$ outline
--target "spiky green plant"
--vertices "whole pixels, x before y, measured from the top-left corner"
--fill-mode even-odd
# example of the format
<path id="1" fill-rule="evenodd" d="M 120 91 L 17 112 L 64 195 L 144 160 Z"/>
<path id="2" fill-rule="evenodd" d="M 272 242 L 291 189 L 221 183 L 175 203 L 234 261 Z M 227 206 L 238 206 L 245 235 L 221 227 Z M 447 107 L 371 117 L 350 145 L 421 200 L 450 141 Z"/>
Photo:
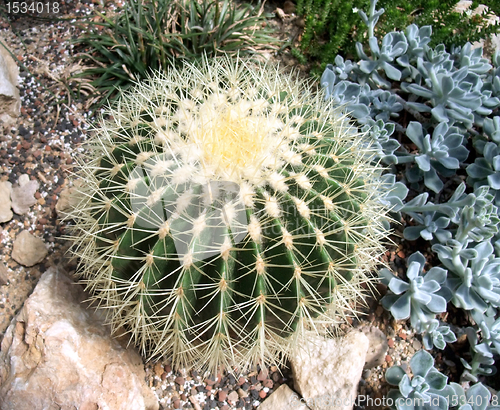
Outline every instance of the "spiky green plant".
<path id="1" fill-rule="evenodd" d="M 363 300 L 369 272 L 378 261 L 387 233 L 383 226 L 386 210 L 382 204 L 381 166 L 371 161 L 376 153 L 338 110 L 334 110 L 313 87 L 271 65 L 256 65 L 244 60 L 225 57 L 155 75 L 123 96 L 107 114 L 112 118 L 102 122 L 81 162 L 82 199 L 71 215 L 75 221 L 74 250 L 80 258 L 80 272 L 96 304 L 109 309 L 109 319 L 115 330 L 123 329 L 148 357 L 171 354 L 175 365 L 214 369 L 219 365 L 244 367 L 261 362 L 279 364 L 301 341 L 309 330 L 328 335 L 333 325 L 356 313 L 355 304 Z"/>
<path id="2" fill-rule="evenodd" d="M 126 89 L 136 81 L 144 80 L 152 71 L 160 71 L 172 65 L 200 59 L 205 55 L 211 56 L 236 53 L 252 55 L 263 49 L 274 50 L 278 49 L 279 41 L 271 35 L 272 30 L 265 26 L 266 15 L 260 2 L 256 4 L 236 3 L 229 0 L 201 0 L 197 1 L 175 0 L 125 0 L 122 12 L 111 16 L 98 13 L 91 18 L 99 17 L 98 21 L 87 20 L 87 33 L 74 41 L 78 44 L 88 47 L 88 52 L 78 54 L 79 58 L 94 66 L 79 73 L 78 77 L 92 79 L 92 85 L 104 95 L 103 101 L 117 95 L 119 89 Z"/>

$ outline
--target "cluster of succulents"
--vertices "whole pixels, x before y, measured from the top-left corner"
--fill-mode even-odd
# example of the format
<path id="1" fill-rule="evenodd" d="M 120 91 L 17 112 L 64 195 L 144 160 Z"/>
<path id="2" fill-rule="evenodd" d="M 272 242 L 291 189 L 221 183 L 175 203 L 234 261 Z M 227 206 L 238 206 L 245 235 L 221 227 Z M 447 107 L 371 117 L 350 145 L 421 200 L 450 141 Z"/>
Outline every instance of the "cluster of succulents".
<path id="1" fill-rule="evenodd" d="M 454 382 L 448 383 L 448 378 L 434 367 L 434 360 L 430 354 L 424 350 L 419 350 L 410 361 L 410 367 L 413 375 L 411 379 L 401 366 L 393 366 L 386 371 L 385 376 L 388 383 L 399 387 L 389 392 L 387 402 L 398 409 L 417 410 L 445 410 L 449 409 L 468 410 L 498 410 L 500 406 L 497 397 L 492 397 L 491 392 L 480 382 L 475 384 L 466 390 L 459 384 Z"/>
<path id="2" fill-rule="evenodd" d="M 147 357 L 169 355 L 175 365 L 214 369 L 219 366 L 244 368 L 256 364 L 280 363 L 299 344 L 309 329 L 328 335 L 334 323 L 353 313 L 353 305 L 363 294 L 370 275 L 384 249 L 384 241 L 388 234 L 385 220 L 392 186 L 382 178 L 383 167 L 373 161 L 377 153 L 342 113 L 307 84 L 273 66 L 225 57 L 162 72 L 124 94 L 98 128 L 82 163 L 81 201 L 70 216 L 75 220 L 74 251 L 80 258 L 80 273 L 96 304 L 109 309 L 109 320 L 116 331 L 125 331 Z"/>
<path id="3" fill-rule="evenodd" d="M 407 223 L 402 235 L 409 241 L 424 240 L 429 242 L 434 255 L 441 263 L 425 269 L 426 259 L 419 251 L 408 256 L 406 274 L 397 276 L 385 268 L 380 271 L 380 278 L 389 290 L 380 302 L 398 320 L 408 319 L 415 332 L 421 334 L 425 349 L 442 349 L 457 339 L 454 331 L 438 317 L 447 310 L 448 303 L 466 311 L 471 319 L 471 325 L 466 331 L 470 345 L 471 361 L 461 360 L 465 369 L 461 379 L 477 382 L 479 375 L 493 375 L 500 339 L 498 331 L 500 308 L 500 238 L 498 226 L 500 219 L 500 52 L 495 53 L 491 62 L 482 56 L 482 48 L 473 49 L 469 43 L 447 52 L 444 46 L 430 47 L 432 27 L 411 25 L 404 30 L 386 34 L 381 41 L 376 37 L 374 28 L 384 9 L 376 10 L 376 0 L 371 0 L 370 13 L 358 12 L 368 28 L 368 53 L 357 43 L 359 62 L 345 61 L 340 55 L 323 73 L 321 81 L 327 99 L 343 105 L 376 146 L 378 158 L 390 167 L 386 179 L 400 195 L 394 203 L 394 211 Z M 395 383 L 401 369 L 388 372 L 388 381 L 400 385 L 397 395 L 423 397 L 422 388 L 440 390 L 426 381 L 425 376 L 419 369 L 412 383 L 400 374 L 401 382 Z M 429 357 L 418 352 L 412 361 L 412 366 L 429 361 Z M 396 190 L 396 185 L 401 183 L 410 190 Z M 433 408 L 449 408 L 444 402 Z M 464 403 L 452 407 L 467 408 Z M 431 201 L 429 191 L 435 193 Z"/>

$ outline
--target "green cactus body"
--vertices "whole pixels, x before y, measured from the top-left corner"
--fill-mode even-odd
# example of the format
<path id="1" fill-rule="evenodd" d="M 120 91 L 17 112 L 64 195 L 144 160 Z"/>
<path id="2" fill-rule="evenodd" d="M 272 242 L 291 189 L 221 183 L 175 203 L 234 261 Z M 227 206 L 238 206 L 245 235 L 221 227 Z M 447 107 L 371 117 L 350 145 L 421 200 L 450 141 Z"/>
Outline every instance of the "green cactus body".
<path id="1" fill-rule="evenodd" d="M 349 121 L 307 85 L 269 65 L 258 65 L 224 58 L 154 76 L 125 95 L 108 113 L 111 117 L 97 129 L 87 156 L 81 163 L 82 199 L 71 215 L 76 222 L 73 248 L 80 259 L 80 273 L 97 304 L 109 309 L 109 319 L 116 331 L 123 329 L 148 357 L 171 354 L 175 365 L 214 369 L 219 365 L 244 367 L 260 362 L 279 364 L 311 329 L 323 334 L 332 330 L 331 325 L 356 312 L 353 305 L 362 299 L 369 272 L 378 261 L 387 233 L 382 224 L 388 210 L 381 205 L 380 176 L 383 169 L 372 161 L 373 155 L 365 140 L 350 127 Z"/>

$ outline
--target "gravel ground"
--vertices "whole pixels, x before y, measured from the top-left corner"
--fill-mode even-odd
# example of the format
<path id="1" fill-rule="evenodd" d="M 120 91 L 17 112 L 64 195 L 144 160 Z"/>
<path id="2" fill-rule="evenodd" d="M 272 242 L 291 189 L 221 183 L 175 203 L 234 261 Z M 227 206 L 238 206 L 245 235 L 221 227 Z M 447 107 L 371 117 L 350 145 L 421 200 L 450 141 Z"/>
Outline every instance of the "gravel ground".
<path id="1" fill-rule="evenodd" d="M 68 244 L 64 237 L 66 223 L 59 218 L 55 206 L 62 191 L 70 186 L 70 174 L 76 170 L 74 158 L 83 150 L 82 146 L 88 135 L 89 124 L 93 122 L 96 114 L 88 109 L 95 97 L 87 84 L 71 82 L 69 77 L 80 68 L 73 59 L 76 51 L 70 41 L 81 33 L 76 18 L 103 6 L 84 0 L 77 2 L 68 0 L 61 3 L 61 15 L 68 20 L 49 22 L 31 19 L 25 16 L 8 19 L 4 16 L 0 18 L 0 37 L 17 58 L 20 66 L 20 89 L 22 104 L 21 115 L 13 125 L 5 126 L 0 137 L 0 179 L 16 184 L 23 173 L 41 184 L 36 195 L 37 202 L 26 215 L 15 215 L 10 222 L 0 225 L 0 253 L 8 270 L 8 283 L 0 286 L 0 339 L 11 320 L 35 286 L 40 275 L 51 265 L 62 265 L 69 273 L 75 268 L 65 255 Z M 228 409 L 237 408 L 250 409 L 256 407 L 280 385 L 286 383 L 293 387 L 291 371 L 273 367 L 265 369 L 256 368 L 244 375 L 233 376 L 226 373 L 210 377 L 198 374 L 194 371 L 173 371 L 167 361 L 145 364 L 149 386 L 156 392 L 162 408 Z M 365 318 L 352 322 L 354 326 L 376 326 L 386 334 L 389 346 L 383 365 L 364 372 L 359 389 L 359 395 L 381 398 L 387 393 L 388 387 L 383 378 L 383 374 L 388 365 L 408 363 L 413 353 L 421 348 L 421 338 L 412 334 L 405 323 L 396 323 L 374 298 L 365 309 Z M 23 268 L 10 257 L 14 237 L 25 228 L 49 245 L 49 254 L 44 262 L 31 268 Z M 437 367 L 455 380 L 460 373 L 459 361 L 449 347 L 444 353 L 435 355 Z M 404 268 L 405 249 L 401 247 L 387 252 L 388 261 L 396 272 Z M 293 19 L 276 19 L 272 24 L 295 36 L 297 32 Z M 78 95 L 71 91 L 82 85 L 84 92 Z M 282 59 L 287 65 L 294 61 L 285 55 Z M 467 345 L 459 341 L 453 347 Z"/>

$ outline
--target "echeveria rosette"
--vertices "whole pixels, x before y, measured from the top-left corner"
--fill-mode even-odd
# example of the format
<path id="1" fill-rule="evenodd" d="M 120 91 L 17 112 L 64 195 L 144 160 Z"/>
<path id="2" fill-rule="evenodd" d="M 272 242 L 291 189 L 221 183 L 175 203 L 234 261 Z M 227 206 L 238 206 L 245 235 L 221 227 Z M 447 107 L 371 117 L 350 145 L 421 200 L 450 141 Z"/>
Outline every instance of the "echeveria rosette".
<path id="1" fill-rule="evenodd" d="M 494 96 L 500 97 L 500 50 L 496 50 L 492 58 L 492 61 L 494 68 L 490 74 L 487 78 L 488 78 L 487 84 L 491 84 L 490 87 Z"/>
<path id="2" fill-rule="evenodd" d="M 457 127 L 450 127 L 445 123 L 438 124 L 434 129 L 432 135 L 428 134 L 424 135 L 421 123 L 416 122 L 410 122 L 405 133 L 418 148 L 418 154 L 403 154 L 397 158 L 399 163 L 415 162 L 419 168 L 410 168 L 407 172 L 407 176 L 410 182 L 415 182 L 420 179 L 419 172 L 423 172 L 424 182 L 426 186 L 436 192 L 440 192 L 443 186 L 442 182 L 438 176 L 437 170 L 446 176 L 452 176 L 456 169 L 460 169 L 460 163 L 466 160 L 469 152 L 466 147 L 462 145 L 463 135 L 459 133 Z"/>
<path id="3" fill-rule="evenodd" d="M 381 178 L 382 185 L 385 193 L 381 199 L 382 203 L 392 212 L 398 213 L 404 205 L 404 200 L 408 193 L 408 189 L 405 184 L 396 180 L 396 175 L 390 173 L 384 174 Z"/>
<path id="4" fill-rule="evenodd" d="M 363 123 L 370 118 L 370 111 L 369 106 L 371 102 L 372 92 L 367 84 L 362 85 L 345 80 L 337 81 L 337 76 L 334 71 L 334 66 L 328 65 L 322 75 L 320 81 L 325 93 L 325 99 L 330 99 L 337 105 L 345 106 L 345 110 L 360 123 Z"/>
<path id="5" fill-rule="evenodd" d="M 492 118 L 484 118 L 482 126 L 484 135 L 479 135 L 473 138 L 473 144 L 474 148 L 479 155 L 484 155 L 484 148 L 488 142 L 493 142 L 500 145 L 500 116 L 496 116 Z"/>
<path id="6" fill-rule="evenodd" d="M 438 70 L 443 70 L 449 72 L 453 70 L 454 64 L 451 59 L 451 55 L 446 51 L 446 47 L 442 44 L 440 44 L 433 48 L 427 46 L 424 51 L 425 54 L 423 58 L 419 60 L 417 58 L 417 64 L 420 74 L 419 79 L 422 79 L 422 76 L 426 74 L 421 72 L 424 70 L 421 64 L 425 61 L 429 63 L 433 66 Z"/>
<path id="7" fill-rule="evenodd" d="M 388 89 L 390 88 L 391 83 L 383 78 L 378 72 L 383 70 L 388 79 L 397 81 L 401 80 L 402 73 L 400 69 L 396 67 L 395 63 L 399 57 L 404 55 L 407 51 L 408 45 L 406 37 L 403 32 L 390 32 L 383 37 L 381 47 L 379 47 L 377 37 L 369 37 L 369 44 L 371 52 L 371 59 L 366 55 L 357 42 L 357 51 L 361 60 L 359 64 L 360 71 L 368 75 L 375 85 Z"/>
<path id="8" fill-rule="evenodd" d="M 383 162 L 390 164 L 396 162 L 396 157 L 394 153 L 400 146 L 399 142 L 390 136 L 395 132 L 395 124 L 381 120 L 374 121 L 372 118 L 366 120 L 365 124 L 361 127 L 361 131 L 367 133 L 372 141 L 373 148 L 377 150 L 377 154 Z"/>
<path id="9" fill-rule="evenodd" d="M 498 144 L 500 144 L 500 116 L 496 116 L 492 118 L 486 118 L 484 119 L 483 128 L 484 133 L 494 142 Z"/>
<path id="10" fill-rule="evenodd" d="M 400 388 L 389 390 L 388 397 L 392 399 L 395 407 L 399 410 L 448 410 L 448 404 L 446 399 L 451 393 L 447 386 L 447 377 L 434 368 L 434 360 L 430 354 L 423 349 L 414 354 L 410 362 L 410 367 L 413 374 L 411 379 L 401 366 L 394 366 L 388 369 L 385 374 L 386 381 L 390 384 Z"/>
<path id="11" fill-rule="evenodd" d="M 423 58 L 424 57 L 427 46 L 431 40 L 432 26 L 424 26 L 419 28 L 416 24 L 410 24 L 405 30 L 408 46 L 407 55 L 409 59 L 409 62 L 414 61 L 419 57 Z"/>
<path id="12" fill-rule="evenodd" d="M 383 91 L 375 95 L 372 101 L 371 114 L 372 118 L 374 116 L 375 120 L 381 120 L 385 122 L 390 121 L 399 117 L 398 113 L 403 110 L 403 106 L 396 95 L 388 91 Z"/>
<path id="13" fill-rule="evenodd" d="M 472 127 L 474 120 L 474 112 L 482 107 L 483 101 L 481 91 L 476 89 L 472 89 L 472 84 L 465 81 L 466 76 L 469 80 L 474 76 L 476 83 L 480 81 L 477 75 L 468 71 L 468 67 L 464 67 L 456 71 L 449 71 L 438 66 L 430 62 L 425 62 L 419 58 L 418 61 L 418 67 L 426 86 L 415 84 L 402 83 L 401 87 L 405 92 L 419 96 L 423 98 L 431 103 L 432 108 L 425 104 L 409 102 L 408 106 L 420 112 L 430 112 L 436 122 L 440 123 L 459 122 L 463 124 L 468 128 Z"/>
<path id="14" fill-rule="evenodd" d="M 437 244 L 433 246 L 433 250 L 437 253 L 439 258 L 448 270 L 449 274 L 446 280 L 446 286 L 452 293 L 452 297 L 451 301 L 455 306 L 467 310 L 471 310 L 475 309 L 481 312 L 485 312 L 489 306 L 500 307 L 500 258 L 496 258 L 493 254 L 494 249 L 491 243 L 487 241 L 478 244 L 472 248 L 464 248 L 461 242 L 454 240 L 450 240 L 447 246 Z"/>
<path id="15" fill-rule="evenodd" d="M 483 47 L 478 47 L 473 49 L 471 43 L 467 42 L 464 46 L 460 47 L 456 47 L 452 49 L 451 55 L 455 60 L 455 66 L 459 69 L 463 67 L 467 67 L 469 72 L 472 72 L 480 76 L 488 73 L 492 69 L 492 65 L 489 64 L 489 60 L 483 57 Z"/>
<path id="16" fill-rule="evenodd" d="M 340 80 L 346 80 L 348 79 L 353 80 L 352 75 L 354 75 L 358 68 L 357 64 L 353 64 L 351 60 L 344 61 L 343 56 L 337 55 L 334 60 L 335 64 L 334 65 L 330 64 L 327 65 L 327 69 L 332 71 Z"/>
<path id="17" fill-rule="evenodd" d="M 380 270 L 380 275 L 383 283 L 387 285 L 392 294 L 388 294 L 380 300 L 385 309 L 389 310 L 396 320 L 401 320 L 410 318 L 412 326 L 416 328 L 424 323 L 428 322 L 434 318 L 436 314 L 445 312 L 447 303 L 446 299 L 438 293 L 446 279 L 446 270 L 439 267 L 434 267 L 424 274 L 423 269 L 427 259 L 419 252 L 415 252 L 409 257 L 407 262 L 408 266 L 407 273 L 408 283 L 394 276 L 386 269 Z"/>
<path id="18" fill-rule="evenodd" d="M 433 319 L 430 321 L 422 324 L 416 329 L 417 333 L 422 334 L 422 340 L 424 345 L 426 349 L 431 349 L 434 347 L 441 350 L 445 348 L 447 343 L 452 343 L 457 340 L 456 336 L 448 325 L 441 325 L 437 319 Z"/>
<path id="19" fill-rule="evenodd" d="M 411 216 L 418 225 L 405 227 L 403 234 L 405 239 L 410 240 L 415 240 L 421 237 L 429 242 L 435 239 L 442 243 L 444 243 L 452 237 L 452 233 L 447 229 L 450 223 L 450 218 L 439 213 L 435 212 L 424 212 L 423 214 L 411 213 Z"/>
<path id="20" fill-rule="evenodd" d="M 468 182 L 474 185 L 475 188 L 485 185 L 489 186 L 495 193 L 495 202 L 498 206 L 500 203 L 500 147 L 494 142 L 488 142 L 484 145 L 483 152 L 483 157 L 476 158 L 475 162 L 469 165 L 466 169 L 466 171 L 469 177 Z"/>

